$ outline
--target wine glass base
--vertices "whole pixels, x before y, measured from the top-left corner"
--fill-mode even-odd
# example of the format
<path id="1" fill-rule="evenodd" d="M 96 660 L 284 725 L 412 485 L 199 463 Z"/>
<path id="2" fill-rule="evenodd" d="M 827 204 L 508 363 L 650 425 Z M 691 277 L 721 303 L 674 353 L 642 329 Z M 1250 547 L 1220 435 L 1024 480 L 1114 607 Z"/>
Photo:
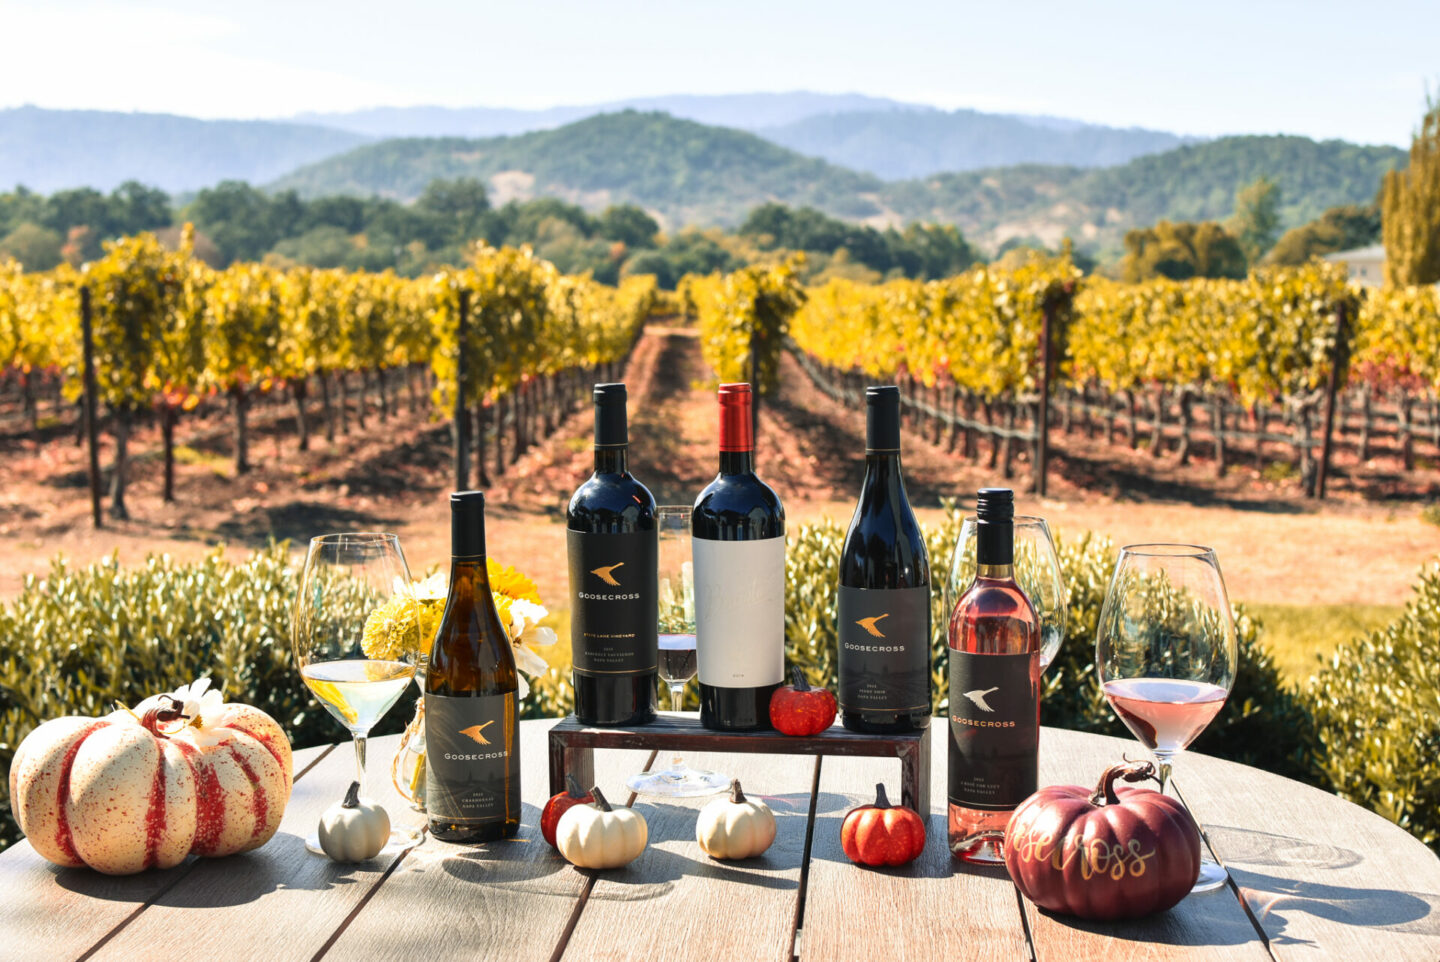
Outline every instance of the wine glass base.
<path id="1" fill-rule="evenodd" d="M 1201 863 L 1199 875 L 1195 884 L 1191 890 L 1192 894 L 1214 891 L 1224 886 L 1228 879 L 1228 874 L 1222 866 L 1205 858 Z"/>
<path id="2" fill-rule="evenodd" d="M 424 841 L 426 834 L 423 830 L 404 831 L 396 830 L 391 832 L 386 845 L 372 858 L 356 864 L 377 860 L 386 860 L 391 859 L 418 846 Z M 305 841 L 305 848 L 312 854 L 328 857 L 321 846 L 318 834 L 310 834 Z"/>
<path id="3" fill-rule="evenodd" d="M 644 772 L 631 776 L 625 784 L 635 794 L 672 798 L 697 797 L 717 794 L 728 789 L 731 783 L 731 778 L 714 772 L 698 771 L 684 767 L 656 772 Z"/>

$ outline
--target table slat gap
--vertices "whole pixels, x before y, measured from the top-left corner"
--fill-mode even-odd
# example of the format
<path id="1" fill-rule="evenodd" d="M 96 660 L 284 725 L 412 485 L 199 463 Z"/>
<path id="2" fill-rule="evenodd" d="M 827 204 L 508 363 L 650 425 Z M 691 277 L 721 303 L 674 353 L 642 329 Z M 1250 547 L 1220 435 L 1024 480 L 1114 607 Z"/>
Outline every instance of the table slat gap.
<path id="1" fill-rule="evenodd" d="M 569 940 L 577 925 L 594 886 L 595 878 L 594 873 L 588 873 L 585 882 L 564 928 L 560 934 L 555 949 L 548 962 L 559 962 L 568 946 Z M 658 754 L 658 749 L 651 751 L 641 771 L 649 772 Z M 625 802 L 625 807 L 632 807 L 639 794 L 631 790 Z"/>
<path id="2" fill-rule="evenodd" d="M 76 958 L 76 962 L 86 962 L 94 956 L 126 927 L 134 921 L 146 910 L 171 891 L 174 887 L 185 879 L 200 861 L 199 857 L 191 856 L 184 865 L 182 871 L 164 887 L 153 894 L 118 923 L 82 954 Z"/>
<path id="3" fill-rule="evenodd" d="M 1038 954 L 1030 921 L 1030 916 L 1025 903 L 1025 898 L 1018 887 L 1014 887 L 1014 892 L 1026 946 L 1028 953 L 1029 962 L 1038 962 Z"/>
<path id="4" fill-rule="evenodd" d="M 298 781 L 307 774 L 317 765 L 321 762 L 333 751 L 338 747 L 336 744 L 331 744 L 309 761 L 303 768 L 296 771 L 293 777 L 294 781 Z"/>
<path id="5" fill-rule="evenodd" d="M 789 957 L 793 962 L 797 959 L 804 919 L 804 914 L 813 839 L 823 760 L 823 756 L 817 756 L 815 760 L 803 853 L 795 916 L 791 935 Z"/>
<path id="6" fill-rule="evenodd" d="M 399 853 L 387 868 L 325 942 L 312 957 L 311 962 L 319 962 L 330 950 L 374 896 L 402 863 L 412 850 L 408 849 Z"/>

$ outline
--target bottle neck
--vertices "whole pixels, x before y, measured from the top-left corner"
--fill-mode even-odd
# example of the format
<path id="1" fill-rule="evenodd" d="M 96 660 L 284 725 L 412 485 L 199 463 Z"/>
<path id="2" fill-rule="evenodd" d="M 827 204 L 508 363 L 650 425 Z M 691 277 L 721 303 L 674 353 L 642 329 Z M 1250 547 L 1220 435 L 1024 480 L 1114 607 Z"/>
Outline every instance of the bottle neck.
<path id="1" fill-rule="evenodd" d="M 754 453 L 752 449 L 740 451 L 731 451 L 721 450 L 719 458 L 719 474 L 726 475 L 754 474 Z"/>
<path id="2" fill-rule="evenodd" d="M 865 487 L 884 486 L 888 488 L 898 487 L 901 483 L 902 475 L 899 451 L 876 451 L 867 449 Z"/>
<path id="3" fill-rule="evenodd" d="M 1013 577 L 1013 554 L 1014 526 L 1011 520 L 989 521 L 982 516 L 977 526 L 977 565 L 981 568 L 1004 569 L 1006 573 L 1003 577 Z"/>
<path id="4" fill-rule="evenodd" d="M 628 445 L 611 445 L 601 446 L 597 445 L 594 450 L 594 469 L 596 474 L 622 474 L 628 471 Z"/>
<path id="5" fill-rule="evenodd" d="M 489 588 L 487 562 L 484 556 L 477 557 L 470 556 L 462 558 L 452 557 L 449 583 L 452 590 L 462 581 L 469 582 L 475 597 L 480 597 L 482 591 L 489 594 Z"/>

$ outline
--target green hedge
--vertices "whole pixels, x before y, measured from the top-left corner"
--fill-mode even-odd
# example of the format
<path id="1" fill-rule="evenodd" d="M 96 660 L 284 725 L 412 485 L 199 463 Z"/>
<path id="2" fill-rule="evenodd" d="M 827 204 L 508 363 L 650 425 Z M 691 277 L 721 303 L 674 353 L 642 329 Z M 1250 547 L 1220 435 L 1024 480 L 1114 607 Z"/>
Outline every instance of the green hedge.
<path id="1" fill-rule="evenodd" d="M 29 578 L 16 601 L 0 607 L 0 761 L 7 772 L 17 743 L 40 721 L 64 714 L 97 715 L 208 673 L 223 685 L 228 699 L 258 705 L 284 724 L 297 748 L 339 740 L 344 732 L 304 689 L 290 655 L 289 626 L 296 574 L 284 545 L 276 545 L 234 565 L 218 551 L 195 563 L 154 556 L 135 568 L 121 568 L 112 560 L 80 569 L 57 560 L 44 578 Z M 1229 704 L 1194 747 L 1328 787 L 1379 812 L 1440 850 L 1440 660 L 1440 569 L 1439 565 L 1423 575 L 1416 598 L 1394 625 L 1340 649 L 1327 669 L 1299 693 L 1282 682 L 1273 660 L 1259 640 L 1261 627 L 1237 605 L 1241 666 Z M 1066 639 L 1047 675 L 1042 719 L 1049 725 L 1126 735 L 1100 693 L 1093 667 L 1094 629 L 1117 554 L 1109 540 L 1087 535 L 1058 545 L 1070 595 Z M 792 534 L 787 563 L 787 659 L 804 668 L 813 683 L 834 687 L 836 677 L 835 581 L 843 530 L 833 522 L 802 526 Z M 525 718 L 561 715 L 573 704 L 567 673 L 553 669 L 534 683 L 522 711 Z M 936 591 L 932 651 L 934 704 L 938 713 L 947 706 L 943 597 Z M 958 536 L 958 518 L 926 531 L 938 585 Z M 398 731 L 411 714 L 408 703 L 392 711 L 376 732 Z M 8 789 L 4 791 L 0 849 L 18 837 L 9 816 Z"/>

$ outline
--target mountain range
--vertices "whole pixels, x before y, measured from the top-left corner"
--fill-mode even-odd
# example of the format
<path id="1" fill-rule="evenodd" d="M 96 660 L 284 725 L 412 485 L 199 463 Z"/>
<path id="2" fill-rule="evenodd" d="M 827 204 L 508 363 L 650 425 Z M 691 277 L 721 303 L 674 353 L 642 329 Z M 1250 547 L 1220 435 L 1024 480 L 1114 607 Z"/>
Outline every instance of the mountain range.
<path id="1" fill-rule="evenodd" d="M 660 97 L 609 105 L 542 110 L 387 108 L 343 114 L 309 114 L 287 120 L 209 121 L 168 115 L 46 110 L 32 107 L 0 110 L 0 191 L 16 183 L 43 192 L 82 185 L 107 190 L 130 178 L 182 194 L 231 178 L 314 196 L 339 193 L 413 199 L 435 178 L 473 177 L 485 181 L 494 202 L 553 195 L 595 210 L 623 201 L 645 207 L 672 230 L 684 225 L 735 225 L 754 205 L 774 200 L 876 225 L 922 220 L 957 224 L 971 240 L 990 250 L 1015 239 L 1054 245 L 1066 236 L 1099 253 L 1116 252 L 1126 229 L 1165 219 L 1220 219 L 1229 214 L 1237 188 L 1265 175 L 1281 187 L 1283 228 L 1305 222 L 1331 206 L 1373 201 L 1382 173 L 1405 160 L 1401 150 L 1287 136 L 1248 136 L 1199 141 L 1164 132 L 1106 127 L 1063 118 L 952 111 L 861 95 L 793 93 Z"/>

